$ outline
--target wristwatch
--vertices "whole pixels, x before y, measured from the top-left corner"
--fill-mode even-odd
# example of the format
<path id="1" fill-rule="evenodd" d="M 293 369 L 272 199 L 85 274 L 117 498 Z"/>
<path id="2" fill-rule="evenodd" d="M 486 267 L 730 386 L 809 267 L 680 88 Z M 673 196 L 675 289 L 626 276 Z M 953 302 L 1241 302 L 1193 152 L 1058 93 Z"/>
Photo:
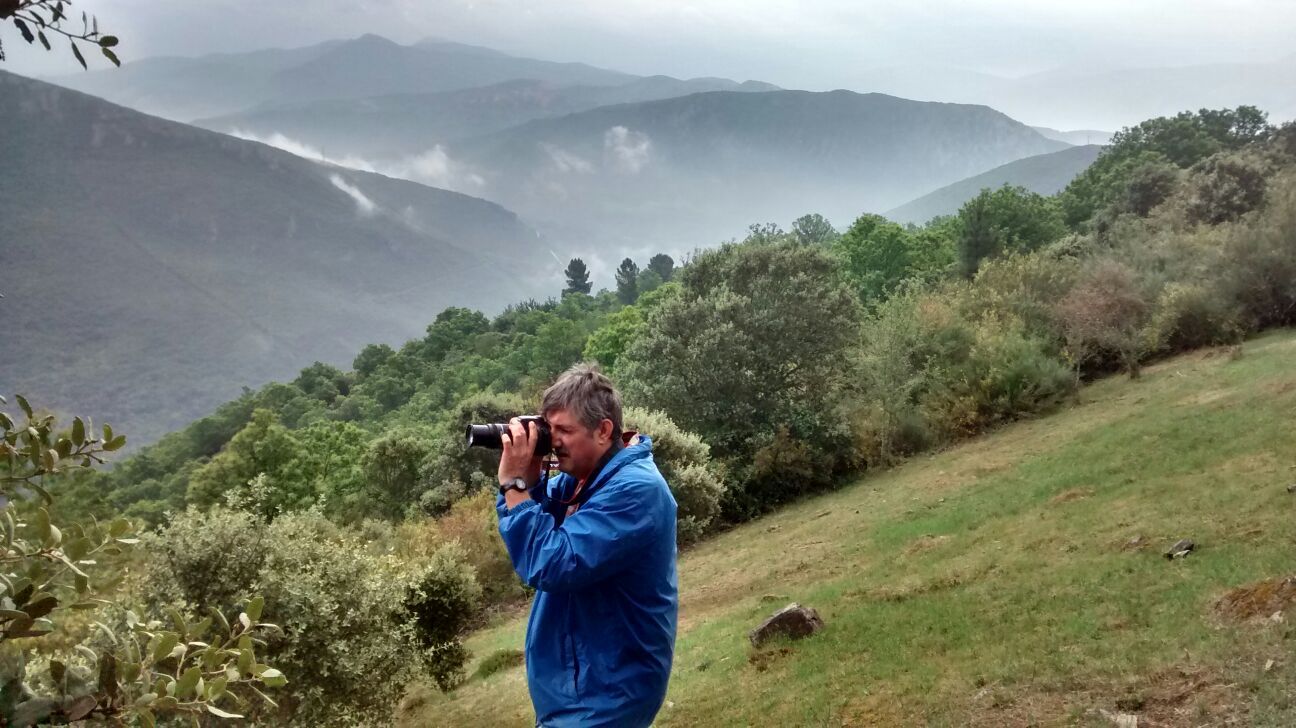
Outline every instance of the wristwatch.
<path id="1" fill-rule="evenodd" d="M 525 492 L 529 491 L 530 487 L 522 477 L 515 477 L 499 485 L 499 490 L 500 494 L 504 494 L 510 490 L 515 490 Z"/>

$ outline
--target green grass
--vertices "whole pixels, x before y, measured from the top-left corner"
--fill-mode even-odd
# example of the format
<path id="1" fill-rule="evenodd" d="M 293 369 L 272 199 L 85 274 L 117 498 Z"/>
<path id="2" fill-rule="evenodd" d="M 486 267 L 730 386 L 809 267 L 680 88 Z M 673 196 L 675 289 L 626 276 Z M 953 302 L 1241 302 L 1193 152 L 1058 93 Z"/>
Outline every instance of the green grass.
<path id="1" fill-rule="evenodd" d="M 1240 623 L 1218 617 L 1212 605 L 1229 588 L 1296 572 L 1296 498 L 1285 487 L 1296 481 L 1296 333 L 1279 332 L 1250 341 L 1239 360 L 1208 351 L 1150 366 L 1141 380 L 1109 379 L 1084 389 L 1076 406 L 1054 415 L 1018 424 L 793 506 L 712 539 L 682 555 L 680 629 L 668 701 L 657 719 L 660 726 L 763 725 L 1104 725 L 1096 710 L 1128 710 L 1157 725 L 1296 725 L 1296 606 L 1284 622 Z M 450 696 L 418 688 L 396 716 L 402 725 L 533 725 L 522 668 L 510 668 L 468 683 Z M 827 622 L 821 634 L 752 653 L 745 632 L 789 600 L 816 607 Z M 522 646 L 525 619 L 515 618 L 471 636 L 468 647 L 479 657 Z M 1199 549 L 1183 560 L 1168 562 L 1161 552 L 1180 537 L 1194 538 Z M 1134 536 L 1143 536 L 1143 548 L 1126 548 Z"/>

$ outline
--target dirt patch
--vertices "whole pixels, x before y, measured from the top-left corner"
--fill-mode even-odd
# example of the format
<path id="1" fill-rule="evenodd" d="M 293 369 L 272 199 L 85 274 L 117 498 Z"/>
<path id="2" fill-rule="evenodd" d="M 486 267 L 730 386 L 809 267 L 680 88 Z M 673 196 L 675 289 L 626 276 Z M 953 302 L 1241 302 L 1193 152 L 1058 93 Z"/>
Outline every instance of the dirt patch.
<path id="1" fill-rule="evenodd" d="M 1216 389 L 1195 393 L 1182 399 L 1177 403 L 1181 405 L 1188 405 L 1201 406 L 1214 403 L 1234 394 L 1234 389 Z"/>
<path id="2" fill-rule="evenodd" d="M 1296 379 L 1291 379 L 1269 384 L 1265 388 L 1270 394 L 1277 395 L 1284 395 L 1296 390 Z"/>
<path id="3" fill-rule="evenodd" d="M 864 695 L 851 699 L 838 711 L 836 724 L 844 728 L 856 726 L 887 726 L 918 725 L 924 722 L 921 717 L 912 713 L 912 708 L 907 706 L 905 701 L 892 694 L 880 692 L 870 692 Z"/>
<path id="4" fill-rule="evenodd" d="M 1091 489 L 1074 488 L 1063 492 L 1055 496 L 1049 501 L 1050 505 L 1057 505 L 1079 500 L 1093 496 L 1095 491 Z"/>
<path id="5" fill-rule="evenodd" d="M 1215 609 L 1218 614 L 1226 618 L 1238 621 L 1245 621 L 1260 618 L 1269 618 L 1274 614 L 1283 612 L 1296 604 L 1296 575 L 1292 576 L 1268 579 L 1248 585 L 1240 586 L 1229 591 L 1216 602 Z"/>
<path id="6" fill-rule="evenodd" d="M 951 536 L 947 535 L 934 536 L 930 535 L 923 535 L 913 541 L 904 549 L 903 553 L 907 556 L 911 556 L 929 551 L 950 540 Z"/>
<path id="7" fill-rule="evenodd" d="M 844 596 L 889 602 L 903 602 L 918 597 L 951 590 L 975 581 L 993 569 L 987 568 L 973 573 L 956 572 L 920 582 L 910 582 L 849 591 Z"/>

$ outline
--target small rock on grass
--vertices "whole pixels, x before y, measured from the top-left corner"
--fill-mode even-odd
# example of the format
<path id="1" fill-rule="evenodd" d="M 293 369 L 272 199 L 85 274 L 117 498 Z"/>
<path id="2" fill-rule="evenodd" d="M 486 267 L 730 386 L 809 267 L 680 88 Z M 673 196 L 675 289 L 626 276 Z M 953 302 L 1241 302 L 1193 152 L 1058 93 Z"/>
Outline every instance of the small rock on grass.
<path id="1" fill-rule="evenodd" d="M 759 647 L 773 637 L 780 635 L 784 635 L 796 640 L 811 635 L 823 627 L 823 622 L 815 609 L 792 603 L 778 611 L 749 633 L 749 639 L 754 647 Z"/>
<path id="2" fill-rule="evenodd" d="M 1196 544 L 1191 539 L 1181 539 L 1172 546 L 1164 554 L 1167 559 L 1183 558 L 1196 548 Z"/>

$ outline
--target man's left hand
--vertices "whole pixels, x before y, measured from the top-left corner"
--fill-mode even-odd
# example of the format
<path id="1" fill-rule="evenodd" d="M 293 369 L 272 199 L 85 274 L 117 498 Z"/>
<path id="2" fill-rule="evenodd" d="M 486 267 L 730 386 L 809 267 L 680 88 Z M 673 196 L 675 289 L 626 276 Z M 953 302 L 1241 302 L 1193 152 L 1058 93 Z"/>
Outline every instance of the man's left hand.
<path id="1" fill-rule="evenodd" d="M 502 436 L 503 448 L 498 471 L 498 482 L 502 484 L 514 478 L 521 478 L 532 488 L 540 480 L 542 455 L 535 453 L 535 438 L 529 427 L 525 426 L 518 418 L 512 418 L 509 424 L 509 431 Z M 527 491 L 510 490 L 505 493 L 506 507 L 511 508 L 531 498 Z"/>

